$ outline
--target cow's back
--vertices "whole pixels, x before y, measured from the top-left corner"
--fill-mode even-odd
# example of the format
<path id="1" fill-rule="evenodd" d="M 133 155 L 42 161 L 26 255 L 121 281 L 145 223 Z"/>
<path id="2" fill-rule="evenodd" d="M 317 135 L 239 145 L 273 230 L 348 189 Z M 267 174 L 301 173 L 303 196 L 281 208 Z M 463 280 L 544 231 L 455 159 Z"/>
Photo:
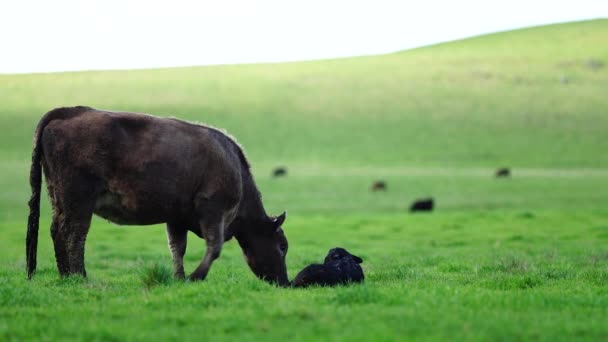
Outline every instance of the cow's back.
<path id="1" fill-rule="evenodd" d="M 50 121 L 43 130 L 42 141 L 45 164 L 55 183 L 61 182 L 61 170 L 76 169 L 81 170 L 91 176 L 91 180 L 99 184 L 99 199 L 96 206 L 96 213 L 114 222 L 124 224 L 148 224 L 164 222 L 173 218 L 188 216 L 192 208 L 192 197 L 198 192 L 209 195 L 240 196 L 241 167 L 238 152 L 231 140 L 220 132 L 204 126 L 192 124 L 178 120 L 133 113 L 103 111 L 84 107 L 77 111 L 70 107 L 73 113 L 59 120 Z"/>

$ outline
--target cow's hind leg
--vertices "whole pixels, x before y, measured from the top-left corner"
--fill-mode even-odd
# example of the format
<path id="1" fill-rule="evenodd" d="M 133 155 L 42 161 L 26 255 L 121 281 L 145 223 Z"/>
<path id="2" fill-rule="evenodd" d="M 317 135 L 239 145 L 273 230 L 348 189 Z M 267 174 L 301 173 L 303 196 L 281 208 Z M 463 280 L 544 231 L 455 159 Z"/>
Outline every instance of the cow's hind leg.
<path id="1" fill-rule="evenodd" d="M 61 239 L 63 241 L 69 265 L 67 274 L 79 274 L 86 277 L 84 260 L 85 246 L 86 239 L 89 229 L 95 205 L 96 198 L 101 188 L 100 183 L 92 177 L 82 174 L 76 174 L 69 178 L 69 181 L 64 182 L 64 189 L 60 200 L 63 211 L 62 219 L 59 228 Z"/>
<path id="2" fill-rule="evenodd" d="M 60 216 L 53 214 L 53 220 L 51 226 L 51 235 L 53 240 L 54 246 L 55 256 L 58 269 L 61 276 L 67 276 L 69 273 L 69 260 L 67 251 L 65 243 L 65 239 L 64 235 L 62 231 L 62 226 L 63 222 Z"/>
<path id="3" fill-rule="evenodd" d="M 186 278 L 185 277 L 183 262 L 183 258 L 185 254 L 187 243 L 187 230 L 182 228 L 178 225 L 168 223 L 166 231 L 167 231 L 168 244 L 172 255 L 174 270 L 174 277 L 180 279 Z"/>
<path id="4" fill-rule="evenodd" d="M 50 229 L 54 247 L 55 256 L 58 269 L 61 276 L 66 276 L 69 272 L 69 260 L 65 242 L 65 233 L 63 227 L 63 221 L 64 215 L 60 205 L 57 199 L 57 195 L 54 188 L 49 180 L 47 175 L 47 188 L 51 201 L 53 213 L 51 227 Z"/>
<path id="5" fill-rule="evenodd" d="M 65 242 L 69 260 L 69 274 L 79 274 L 86 277 L 86 273 L 84 261 L 85 245 L 86 238 L 89 230 L 93 211 L 94 203 L 83 203 L 78 212 L 72 214 L 68 217 L 66 217 L 65 224 L 67 232 Z"/>
<path id="6" fill-rule="evenodd" d="M 212 264 L 220 255 L 224 240 L 224 229 L 227 222 L 231 222 L 235 214 L 234 207 L 230 205 L 215 203 L 208 200 L 204 200 L 196 204 L 202 218 L 199 221 L 199 226 L 200 232 L 206 241 L 206 251 L 202 261 L 193 273 L 189 277 L 190 280 L 204 280 L 206 277 Z"/>

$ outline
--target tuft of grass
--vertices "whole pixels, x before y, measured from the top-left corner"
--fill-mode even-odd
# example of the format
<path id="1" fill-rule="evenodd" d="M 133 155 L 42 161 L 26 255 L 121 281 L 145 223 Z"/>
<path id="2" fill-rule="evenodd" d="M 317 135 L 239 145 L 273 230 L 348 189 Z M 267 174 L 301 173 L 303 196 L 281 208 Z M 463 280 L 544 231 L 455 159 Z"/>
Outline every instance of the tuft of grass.
<path id="1" fill-rule="evenodd" d="M 584 280 L 592 284 L 599 286 L 608 286 L 608 267 L 603 268 L 605 269 L 599 268 L 595 268 L 587 269 L 583 271 L 579 274 L 580 279 Z"/>
<path id="2" fill-rule="evenodd" d="M 543 284 L 543 279 L 540 277 L 534 274 L 517 275 L 496 273 L 492 276 L 482 281 L 482 285 L 490 289 L 507 291 L 514 290 L 524 290 L 534 288 Z"/>
<path id="3" fill-rule="evenodd" d="M 142 283 L 145 289 L 148 290 L 160 285 L 167 285 L 171 284 L 174 280 L 172 272 L 172 269 L 163 264 L 156 262 L 150 266 L 144 267 L 139 276 Z"/>

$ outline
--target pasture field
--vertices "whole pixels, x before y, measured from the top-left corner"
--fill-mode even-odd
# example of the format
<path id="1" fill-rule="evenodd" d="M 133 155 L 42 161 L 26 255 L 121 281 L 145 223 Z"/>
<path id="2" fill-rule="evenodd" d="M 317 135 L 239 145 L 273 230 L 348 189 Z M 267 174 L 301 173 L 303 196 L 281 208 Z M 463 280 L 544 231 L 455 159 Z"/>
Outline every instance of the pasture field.
<path id="1" fill-rule="evenodd" d="M 479 340 L 608 340 L 608 58 L 608 20 L 594 20 L 506 32 L 381 56 L 294 63 L 20 75 L 0 75 L 0 232 L 0 340 L 259 340 L 437 340 L 456 339 Z M 329 248 L 341 246 L 364 258 L 365 284 L 338 288 L 280 289 L 257 280 L 247 267 L 234 240 L 227 243 L 205 282 L 195 283 L 166 279 L 171 263 L 163 227 L 119 227 L 95 217 L 88 239 L 86 257 L 88 278 L 60 279 L 53 260 L 48 199 L 43 195 L 37 275 L 31 282 L 25 279 L 25 237 L 32 135 L 38 119 L 53 107 L 81 104 L 99 108 L 144 112 L 204 122 L 229 130 L 245 148 L 269 213 L 289 212 L 284 228 L 290 243 L 287 261 L 290 279 L 307 264 L 321 261 Z M 422 196 L 435 196 L 437 211 L 427 214 L 410 214 L 405 211 L 410 201 Z M 186 259 L 186 270 L 191 272 L 204 253 L 204 242 L 191 234 Z M 492 172 L 501 165 L 513 168 L 512 179 L 495 179 Z M 371 194 L 367 188 L 376 179 L 387 180 L 388 191 Z M 271 169 L 281 164 L 288 167 L 288 177 L 272 180 Z"/>

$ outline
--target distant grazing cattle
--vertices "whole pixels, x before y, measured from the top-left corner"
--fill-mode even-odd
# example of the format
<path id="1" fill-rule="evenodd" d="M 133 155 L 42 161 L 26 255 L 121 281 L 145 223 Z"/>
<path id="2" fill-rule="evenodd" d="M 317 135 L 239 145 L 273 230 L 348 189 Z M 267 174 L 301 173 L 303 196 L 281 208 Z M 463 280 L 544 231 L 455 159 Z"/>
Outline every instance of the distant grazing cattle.
<path id="1" fill-rule="evenodd" d="M 410 207 L 410 212 L 427 211 L 432 211 L 434 208 L 434 202 L 433 198 L 428 198 L 424 199 L 419 199 L 412 203 Z"/>
<path id="2" fill-rule="evenodd" d="M 510 177 L 511 173 L 509 168 L 498 168 L 495 173 L 495 177 L 500 178 L 506 178 Z"/>
<path id="3" fill-rule="evenodd" d="M 598 70 L 604 67 L 604 62 L 598 59 L 590 58 L 591 59 L 587 59 L 586 63 L 587 67 L 594 70 Z"/>
<path id="4" fill-rule="evenodd" d="M 292 282 L 292 287 L 305 287 L 313 285 L 327 286 L 331 286 L 353 282 L 362 282 L 364 279 L 363 271 L 360 265 L 363 261 L 361 258 L 351 254 L 343 248 L 332 248 L 324 260 L 324 264 L 312 264 L 304 268 L 295 278 Z"/>
<path id="5" fill-rule="evenodd" d="M 36 129 L 30 174 L 32 193 L 26 241 L 28 278 L 35 272 L 38 237 L 41 177 L 44 173 L 53 211 L 51 230 L 58 270 L 63 277 L 72 274 L 86 275 L 84 259 L 85 242 L 93 214 L 122 225 L 148 225 L 166 223 L 168 242 L 173 259 L 175 277 L 184 278 L 183 258 L 186 250 L 188 230 L 206 240 L 206 252 L 198 267 L 189 277 L 192 281 L 205 279 L 214 260 L 219 257 L 224 242 L 235 236 L 251 269 L 260 279 L 283 285 L 288 285 L 285 257 L 287 252 L 287 240 L 281 227 L 285 219 L 285 213 L 277 217 L 268 216 L 250 170 L 250 166 L 241 148 L 231 137 L 216 129 L 175 119 L 132 113 L 103 111 L 87 107 L 56 108 L 43 116 Z"/>
<path id="6" fill-rule="evenodd" d="M 374 192 L 379 191 L 386 191 L 387 187 L 386 182 L 381 180 L 380 180 L 373 182 L 370 188 L 370 191 Z"/>
<path id="7" fill-rule="evenodd" d="M 272 174 L 274 178 L 275 177 L 279 177 L 286 176 L 287 174 L 287 168 L 285 167 L 278 167 L 274 169 Z"/>

